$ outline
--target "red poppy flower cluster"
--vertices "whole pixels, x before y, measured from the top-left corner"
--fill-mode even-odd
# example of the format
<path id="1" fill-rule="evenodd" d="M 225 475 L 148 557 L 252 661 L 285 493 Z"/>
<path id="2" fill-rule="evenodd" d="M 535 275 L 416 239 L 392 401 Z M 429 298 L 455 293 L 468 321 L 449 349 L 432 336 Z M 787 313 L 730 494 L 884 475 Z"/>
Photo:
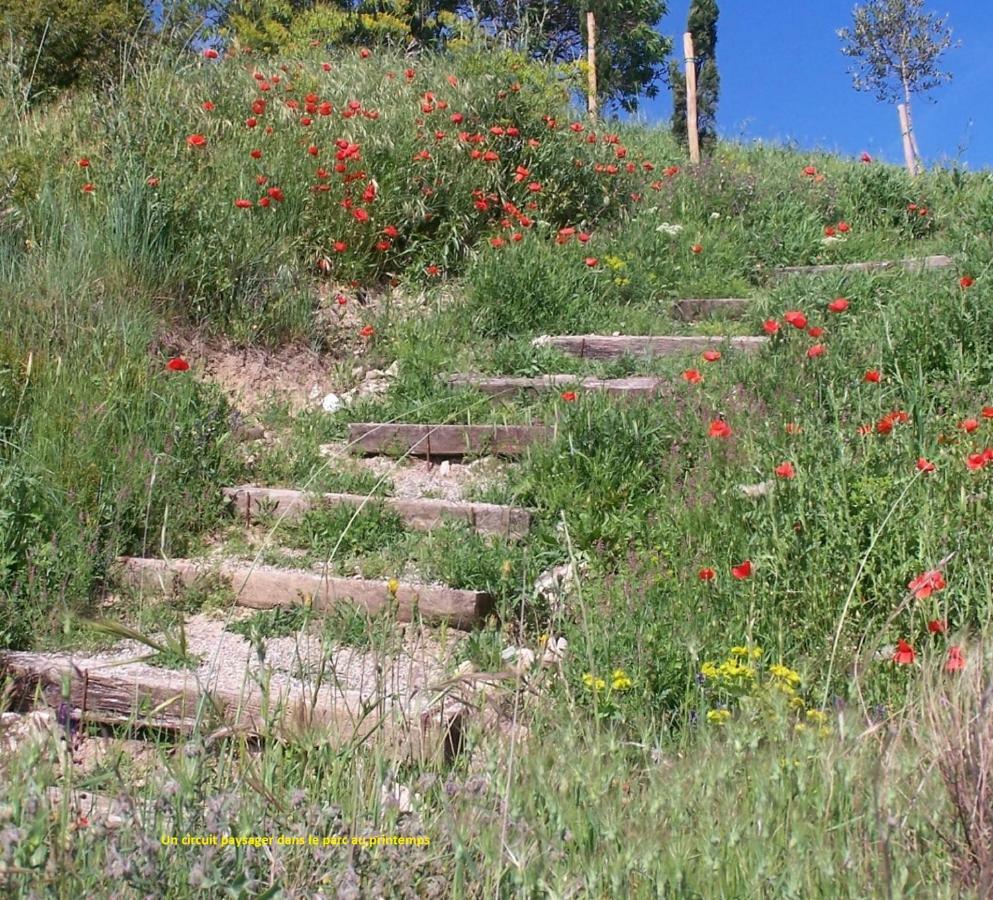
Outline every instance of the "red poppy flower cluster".
<path id="1" fill-rule="evenodd" d="M 914 598 L 921 601 L 930 599 L 933 595 L 945 589 L 947 585 L 942 572 L 937 569 L 923 572 L 908 583 L 908 588 Z M 954 645 L 948 647 L 944 667 L 947 672 L 959 672 L 966 667 L 966 660 L 962 647 Z M 910 665 L 914 663 L 917 655 L 912 645 L 905 639 L 899 639 L 892 661 L 898 665 Z M 948 630 L 947 620 L 940 618 L 932 618 L 927 623 L 927 632 L 932 635 L 944 635 Z"/>
<path id="2" fill-rule="evenodd" d="M 824 235 L 827 237 L 835 237 L 839 234 L 845 234 L 850 232 L 851 228 L 850 224 L 842 220 L 835 225 L 827 225 L 824 229 Z"/>
<path id="3" fill-rule="evenodd" d="M 735 580 L 747 580 L 752 574 L 753 570 L 753 566 L 750 560 L 746 559 L 742 563 L 731 566 L 731 574 Z M 711 582 L 715 580 L 717 576 L 716 570 L 711 567 L 703 567 L 698 570 L 697 576 L 699 580 L 706 582 Z"/>
<path id="4" fill-rule="evenodd" d="M 858 427 L 858 434 L 861 436 L 867 436 L 874 432 L 880 435 L 888 435 L 892 432 L 895 425 L 908 423 L 910 420 L 909 414 L 902 410 L 897 410 L 884 415 L 876 424 L 863 424 Z"/>

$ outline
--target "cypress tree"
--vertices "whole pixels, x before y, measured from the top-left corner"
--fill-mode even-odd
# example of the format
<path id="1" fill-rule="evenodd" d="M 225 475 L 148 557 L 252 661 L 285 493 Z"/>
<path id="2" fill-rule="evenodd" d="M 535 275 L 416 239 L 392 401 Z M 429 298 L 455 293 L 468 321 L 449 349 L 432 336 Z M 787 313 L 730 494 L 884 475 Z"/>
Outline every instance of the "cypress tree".
<path id="1" fill-rule="evenodd" d="M 693 36 L 696 61 L 698 124 L 701 147 L 706 150 L 712 149 L 716 141 L 716 115 L 718 103 L 720 81 L 716 60 L 717 26 L 719 11 L 716 0 L 693 0 L 689 12 L 687 29 Z M 672 120 L 672 132 L 685 144 L 687 140 L 686 125 L 686 82 L 681 62 L 674 60 L 670 64 L 670 81 L 672 89 L 674 108 Z"/>

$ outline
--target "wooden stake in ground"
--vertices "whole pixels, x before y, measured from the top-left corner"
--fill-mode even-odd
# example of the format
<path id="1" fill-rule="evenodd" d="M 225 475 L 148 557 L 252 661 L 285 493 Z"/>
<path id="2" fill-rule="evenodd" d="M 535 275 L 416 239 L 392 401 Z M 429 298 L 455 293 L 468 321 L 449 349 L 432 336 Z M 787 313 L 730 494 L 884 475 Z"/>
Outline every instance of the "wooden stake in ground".
<path id="1" fill-rule="evenodd" d="M 698 125 L 696 63 L 692 34 L 686 31 L 683 37 L 686 72 L 686 100 L 688 140 L 691 164 L 700 164 L 700 151 Z"/>
<path id="2" fill-rule="evenodd" d="M 593 10 L 587 12 L 588 70 L 588 109 L 590 118 L 594 120 L 598 117 L 598 92 L 596 44 L 597 37 L 596 32 L 596 19 Z"/>
<path id="3" fill-rule="evenodd" d="M 914 144 L 910 126 L 908 111 L 906 104 L 901 103 L 897 106 L 900 123 L 905 162 L 908 171 L 913 177 L 919 174 L 917 159 L 914 149 Z"/>

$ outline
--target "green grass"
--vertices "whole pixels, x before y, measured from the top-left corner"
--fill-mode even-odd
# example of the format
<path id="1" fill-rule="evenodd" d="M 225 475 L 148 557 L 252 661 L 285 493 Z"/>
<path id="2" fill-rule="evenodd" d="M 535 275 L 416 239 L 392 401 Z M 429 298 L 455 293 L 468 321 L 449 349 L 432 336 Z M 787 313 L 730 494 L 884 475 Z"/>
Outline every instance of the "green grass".
<path id="1" fill-rule="evenodd" d="M 989 788 L 968 778 L 991 745 L 987 692 L 993 560 L 988 532 L 993 361 L 993 175 L 938 168 L 913 181 L 897 168 L 774 147 L 724 144 L 701 167 L 688 167 L 667 132 L 612 122 L 592 145 L 541 70 L 506 56 L 466 53 L 418 61 L 415 83 L 383 75 L 406 60 L 341 54 L 330 77 L 315 59 L 288 60 L 277 89 L 264 93 L 240 61 L 151 66 L 106 98 L 82 93 L 65 106 L 1 115 L 0 184 L 15 174 L 0 239 L 0 645 L 16 649 L 89 649 L 107 642 L 82 623 L 107 616 L 100 605 L 116 556 L 193 554 L 221 535 L 231 555 L 255 557 L 259 544 L 224 508 L 221 485 L 247 483 L 370 495 L 366 509 L 320 509 L 274 527 L 261 560 L 390 579 L 405 576 L 493 593 L 499 615 L 456 647 L 456 660 L 505 675 L 511 646 L 536 653 L 567 640 L 561 666 L 534 667 L 526 684 L 503 676 L 481 692 L 462 758 L 448 766 L 392 762 L 378 737 L 361 744 L 249 739 L 205 729 L 174 744 L 160 735 L 150 773 L 109 765 L 74 786 L 137 798 L 118 830 L 49 812 L 45 788 L 75 778 L 51 742 L 0 755 L 0 774 L 11 789 L 0 805 L 0 880 L 12 895 L 306 895 L 741 897 L 986 896 L 993 866 Z M 375 501 L 395 488 L 357 463 L 320 455 L 353 421 L 556 424 L 558 441 L 527 453 L 473 496 L 533 509 L 533 529 L 524 542 L 483 537 L 460 525 L 417 534 Z M 177 322 L 272 348 L 291 338 L 336 353 L 339 371 L 400 363 L 390 391 L 335 413 L 264 411 L 272 444 L 236 445 L 224 396 L 189 372 L 167 371 Z M 531 342 L 551 333 L 759 334 L 770 318 L 781 330 L 760 354 L 595 362 L 572 359 Z M 502 402 L 445 386 L 442 374 L 471 371 L 494 375 L 661 375 L 672 382 L 658 401 L 623 404 L 592 393 L 569 403 L 557 393 Z M 259 612 L 231 627 L 255 644 L 316 628 L 327 645 L 387 656 L 398 649 L 395 620 L 346 607 L 320 615 L 306 608 Z M 161 845 L 161 833 L 348 834 L 363 832 L 429 834 L 430 849 L 253 848 L 207 851 Z M 185 616 L 231 602 L 214 584 L 152 602 L 123 597 L 113 618 L 145 635 L 160 634 L 160 662 L 188 664 L 179 629 Z M 955 269 L 772 280 L 774 266 L 921 256 L 952 253 Z M 687 324 L 671 318 L 676 298 L 750 297 L 744 319 Z M 349 291 L 372 336 L 314 319 L 320 282 Z M 284 102 L 313 92 L 342 109 L 352 97 L 377 115 L 315 117 L 309 126 Z M 537 595 L 538 576 L 564 564 L 580 573 L 578 588 Z M 514 743 L 484 722 L 483 709 L 513 715 L 529 730 Z M 941 564 L 946 586 L 925 599 L 908 596 L 909 582 Z M 734 677 L 709 676 L 737 647 L 762 648 Z M 382 796 L 392 778 L 417 795 L 402 817 Z M 458 131 L 481 134 L 499 161 L 473 160 Z M 233 205 L 275 185 L 286 195 L 266 208 Z M 410 302 L 358 303 L 393 281 Z M 793 695 L 775 689 L 776 665 L 796 671 Z M 964 648 L 966 672 L 944 673 L 949 647 Z M 337 138 L 361 147 L 334 173 Z M 914 665 L 893 662 L 899 639 L 915 647 Z M 244 123 L 263 92 L 267 105 L 255 130 Z M 341 203 L 349 195 L 371 214 L 363 224 Z M 851 225 L 843 241 L 825 242 L 825 226 Z M 424 114 L 426 89 L 450 105 Z M 964 796 L 986 817 L 962 822 Z M 785 322 L 789 310 L 806 314 L 804 330 Z M 208 137 L 202 151 L 186 145 L 193 132 Z M 732 435 L 708 436 L 719 420 Z"/>

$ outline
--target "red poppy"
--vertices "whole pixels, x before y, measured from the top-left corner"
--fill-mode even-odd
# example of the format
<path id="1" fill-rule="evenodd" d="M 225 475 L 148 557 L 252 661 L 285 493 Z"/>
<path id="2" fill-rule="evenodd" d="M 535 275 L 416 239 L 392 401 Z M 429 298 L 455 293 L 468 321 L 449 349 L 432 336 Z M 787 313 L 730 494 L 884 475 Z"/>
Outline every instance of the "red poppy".
<path id="1" fill-rule="evenodd" d="M 371 51 L 367 48 L 362 47 L 359 54 L 362 59 L 368 59 L 371 55 Z"/>
<path id="2" fill-rule="evenodd" d="M 836 234 L 836 229 L 832 226 L 829 225 L 824 227 L 824 235 L 827 237 L 834 237 Z"/>
<path id="3" fill-rule="evenodd" d="M 683 372 L 681 377 L 690 384 L 698 384 L 702 382 L 703 378 L 700 372 L 695 369 L 688 369 Z"/>
<path id="4" fill-rule="evenodd" d="M 585 266 L 592 268 L 597 266 L 599 262 L 598 258 L 592 257 L 587 257 L 585 260 Z"/>
<path id="5" fill-rule="evenodd" d="M 975 283 L 973 278 L 969 276 L 963 276 L 960 280 L 960 286 L 964 289 L 971 287 Z"/>
<path id="6" fill-rule="evenodd" d="M 979 426 L 978 420 L 970 417 L 959 423 L 959 428 L 970 434 L 977 430 Z"/>
<path id="7" fill-rule="evenodd" d="M 281 188 L 274 186 L 267 189 L 267 195 L 273 200 L 280 202 L 285 201 L 285 195 Z"/>
<path id="8" fill-rule="evenodd" d="M 796 423 L 791 422 L 785 424 L 784 428 L 787 434 L 794 435 L 802 433 L 802 427 Z"/>
<path id="9" fill-rule="evenodd" d="M 90 159 L 83 157 L 78 160 L 78 166 L 81 168 L 86 168 L 90 166 Z"/>
<path id="10" fill-rule="evenodd" d="M 926 458 L 922 457 L 917 460 L 916 467 L 920 471 L 926 473 L 934 472 L 936 470 L 936 466 Z"/>
<path id="11" fill-rule="evenodd" d="M 702 253 L 704 249 L 702 245 L 698 243 L 692 245 L 690 249 L 692 253 L 698 255 Z"/>
<path id="12" fill-rule="evenodd" d="M 174 357 L 167 362 L 166 366 L 167 370 L 180 372 L 189 370 L 190 367 L 188 362 L 181 357 Z"/>
<path id="13" fill-rule="evenodd" d="M 977 471 L 984 468 L 987 463 L 986 455 L 982 453 L 975 453 L 969 455 L 966 460 L 967 468 L 972 471 Z"/>
<path id="14" fill-rule="evenodd" d="M 882 376 L 880 370 L 868 370 L 864 375 L 864 381 L 868 383 L 880 383 Z"/>
<path id="15" fill-rule="evenodd" d="M 948 655 L 945 666 L 946 671 L 951 672 L 963 670 L 966 666 L 966 660 L 960 647 L 956 646 L 949 647 Z"/>
<path id="16" fill-rule="evenodd" d="M 821 327 L 812 327 L 807 330 L 808 335 L 813 338 L 817 338 L 821 337 L 824 333 L 824 329 Z"/>
<path id="17" fill-rule="evenodd" d="M 808 321 L 806 317 L 802 312 L 794 310 L 784 313 L 784 318 L 787 323 L 798 329 L 804 329 L 807 327 Z"/>
<path id="18" fill-rule="evenodd" d="M 561 394 L 561 399 L 566 402 L 575 402 L 577 398 L 576 392 L 572 391 L 566 391 Z"/>
<path id="19" fill-rule="evenodd" d="M 750 560 L 745 560 L 740 564 L 731 568 L 732 574 L 735 579 L 742 580 L 749 578 L 752 573 L 752 564 Z"/>
<path id="20" fill-rule="evenodd" d="M 928 621 L 928 631 L 933 634 L 941 634 L 947 632 L 947 621 L 936 619 Z"/>
<path id="21" fill-rule="evenodd" d="M 238 208 L 243 209 L 248 209 L 253 207 L 253 202 L 247 199 L 239 198 L 234 201 L 234 205 Z"/>
<path id="22" fill-rule="evenodd" d="M 217 50 L 213 48 L 206 48 L 203 52 L 203 58 L 210 60 L 217 59 L 219 55 Z"/>
<path id="23" fill-rule="evenodd" d="M 375 330 L 372 325 L 365 325 L 360 331 L 360 336 L 364 338 L 369 338 L 373 336 L 375 332 Z"/>
<path id="24" fill-rule="evenodd" d="M 714 350 L 707 350 L 702 353 L 702 357 L 706 362 L 710 363 L 718 361 L 721 359 L 721 355 L 720 351 Z"/>
<path id="25" fill-rule="evenodd" d="M 867 152 L 863 151 L 860 157 L 861 163 L 867 164 L 871 163 L 873 160 L 872 156 Z"/>
<path id="26" fill-rule="evenodd" d="M 733 433 L 730 427 L 722 420 L 715 420 L 710 423 L 708 432 L 708 436 L 712 438 L 718 438 L 725 439 L 730 437 Z"/>
<path id="27" fill-rule="evenodd" d="M 815 358 L 823 356 L 826 352 L 826 347 L 822 344 L 815 344 L 808 349 L 806 354 L 808 358 Z"/>
<path id="28" fill-rule="evenodd" d="M 202 109 L 207 112 L 211 112 L 215 110 L 215 104 L 211 101 L 207 100 L 202 103 Z"/>
<path id="29" fill-rule="evenodd" d="M 187 143 L 189 147 L 198 149 L 206 146 L 208 140 L 201 134 L 196 133 L 188 136 L 187 139 Z"/>
<path id="30" fill-rule="evenodd" d="M 775 334 L 780 330 L 780 325 L 778 321 L 774 319 L 768 319 L 763 322 L 762 328 L 765 333 L 771 335 Z"/>
<path id="31" fill-rule="evenodd" d="M 698 578 L 703 581 L 711 581 L 717 576 L 714 568 L 704 567 L 698 571 Z"/>
<path id="32" fill-rule="evenodd" d="M 81 189 L 83 193 L 92 194 L 95 190 L 95 184 L 87 182 L 83 185 Z"/>
<path id="33" fill-rule="evenodd" d="M 812 165 L 809 165 L 804 168 L 803 173 L 805 176 L 812 177 L 818 174 L 816 167 Z"/>
<path id="34" fill-rule="evenodd" d="M 908 583 L 908 588 L 916 599 L 923 600 L 930 598 L 934 592 L 940 591 L 946 587 L 946 583 L 940 570 L 929 570 L 918 576 Z"/>
<path id="35" fill-rule="evenodd" d="M 828 310 L 833 313 L 841 313 L 846 311 L 849 307 L 849 302 L 846 298 L 840 297 L 828 304 Z"/>
<path id="36" fill-rule="evenodd" d="M 160 182 L 158 177 L 153 176 L 149 176 L 146 180 L 146 185 L 153 188 L 158 186 Z"/>
<path id="37" fill-rule="evenodd" d="M 426 266 L 425 271 L 426 274 L 433 277 L 440 275 L 441 271 L 439 266 L 433 264 Z"/>
<path id="38" fill-rule="evenodd" d="M 851 226 L 846 222 L 843 221 L 838 223 L 837 228 L 838 232 L 843 233 L 849 233 Z"/>
<path id="39" fill-rule="evenodd" d="M 775 474 L 782 479 L 793 479 L 796 474 L 794 466 L 790 462 L 786 461 L 775 468 Z"/>
<path id="40" fill-rule="evenodd" d="M 981 413 L 983 418 L 989 419 L 993 418 L 993 407 L 989 406 L 983 406 Z"/>
<path id="41" fill-rule="evenodd" d="M 893 657 L 894 664 L 907 665 L 911 664 L 915 661 L 916 655 L 911 645 L 904 640 L 900 639 Z"/>
<path id="42" fill-rule="evenodd" d="M 336 297 L 336 301 L 339 306 L 344 306 L 347 304 L 348 300 L 346 296 L 339 293 Z"/>

